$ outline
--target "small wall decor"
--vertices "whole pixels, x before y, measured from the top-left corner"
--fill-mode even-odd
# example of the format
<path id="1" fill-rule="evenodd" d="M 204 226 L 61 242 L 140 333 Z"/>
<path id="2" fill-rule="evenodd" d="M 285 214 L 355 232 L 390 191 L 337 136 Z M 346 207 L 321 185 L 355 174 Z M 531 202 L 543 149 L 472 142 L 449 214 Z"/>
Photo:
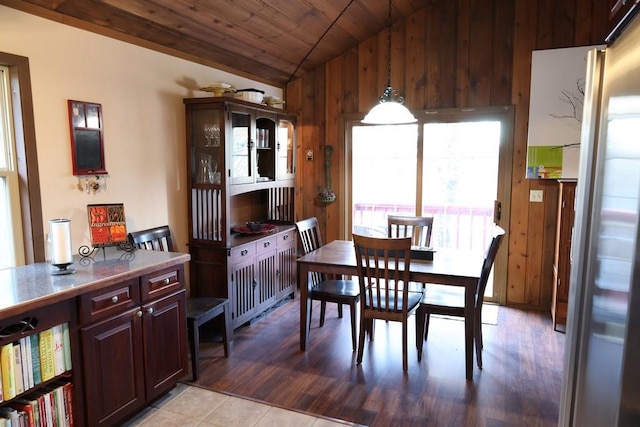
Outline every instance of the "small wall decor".
<path id="1" fill-rule="evenodd" d="M 103 122 L 101 104 L 68 100 L 69 119 L 70 129 L 72 158 L 73 174 L 77 176 L 107 174 L 105 163 L 103 141 Z"/>
<path id="2" fill-rule="evenodd" d="M 321 202 L 327 203 L 331 203 L 336 200 L 336 196 L 331 187 L 331 158 L 333 151 L 333 147 L 330 145 L 325 145 L 325 171 L 326 187 L 320 192 L 318 196 Z"/>
<path id="3" fill-rule="evenodd" d="M 78 190 L 85 192 L 88 194 L 92 193 L 94 194 L 101 190 L 104 190 L 106 187 L 106 176 L 97 175 L 94 177 L 78 177 L 78 182 L 77 186 Z"/>

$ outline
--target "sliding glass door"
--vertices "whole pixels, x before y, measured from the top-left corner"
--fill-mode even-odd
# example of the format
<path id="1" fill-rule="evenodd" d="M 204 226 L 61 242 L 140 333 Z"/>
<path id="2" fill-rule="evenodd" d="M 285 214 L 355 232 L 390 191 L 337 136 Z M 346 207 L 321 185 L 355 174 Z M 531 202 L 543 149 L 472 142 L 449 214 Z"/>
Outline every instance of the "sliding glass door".
<path id="1" fill-rule="evenodd" d="M 453 248 L 483 252 L 490 242 L 492 225 L 496 222 L 505 228 L 509 194 L 510 172 L 510 152 L 513 116 L 511 108 L 491 108 L 471 111 L 449 110 L 422 114 L 418 123 L 409 125 L 367 126 L 356 121 L 348 122 L 347 142 L 348 186 L 345 190 L 350 197 L 347 215 L 351 222 L 347 231 L 351 233 L 385 236 L 388 214 L 403 215 L 434 216 L 434 223 L 431 245 L 435 248 Z M 487 289 L 487 298 L 501 300 L 500 290 Z"/>

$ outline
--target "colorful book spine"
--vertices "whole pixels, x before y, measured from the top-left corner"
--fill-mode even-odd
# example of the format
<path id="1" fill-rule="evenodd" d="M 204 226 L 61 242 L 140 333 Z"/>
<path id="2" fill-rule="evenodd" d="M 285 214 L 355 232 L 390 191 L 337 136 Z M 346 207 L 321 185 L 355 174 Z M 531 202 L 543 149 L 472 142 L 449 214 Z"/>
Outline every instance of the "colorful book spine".
<path id="1" fill-rule="evenodd" d="M 60 375 L 65 372 L 64 345 L 63 336 L 63 329 L 61 324 L 52 327 L 53 339 L 54 366 L 54 376 Z"/>
<path id="2" fill-rule="evenodd" d="M 4 400 L 8 400 L 13 399 L 16 395 L 16 389 L 14 367 L 14 357 L 13 344 L 9 343 L 3 346 L 0 350 L 0 370 L 2 377 L 3 396 Z"/>
<path id="3" fill-rule="evenodd" d="M 15 386 L 16 394 L 22 394 L 25 390 L 23 372 L 22 363 L 21 346 L 19 342 L 13 343 L 14 361 L 14 370 Z"/>
<path id="4" fill-rule="evenodd" d="M 39 339 L 40 343 L 39 350 L 40 348 L 41 377 L 43 382 L 49 380 L 55 376 L 54 357 L 54 351 L 53 353 L 54 346 L 53 333 L 51 328 L 41 331 Z"/>
<path id="5" fill-rule="evenodd" d="M 25 391 L 33 387 L 34 387 L 33 377 L 32 370 L 31 349 L 30 340 L 28 336 L 21 338 L 21 347 L 23 374 L 24 379 L 25 383 Z"/>
<path id="6" fill-rule="evenodd" d="M 39 345 L 39 334 L 33 334 L 28 337 L 30 338 L 32 367 L 32 374 L 33 378 L 34 386 L 39 384 L 42 382 L 41 375 L 40 352 Z"/>
<path id="7" fill-rule="evenodd" d="M 63 341 L 64 351 L 65 371 L 68 371 L 72 369 L 71 349 L 69 329 L 69 324 L 65 322 L 62 326 L 63 330 Z"/>
<path id="8" fill-rule="evenodd" d="M 74 427 L 73 410 L 73 386 L 71 382 L 67 382 L 63 387 L 65 398 L 65 411 L 67 418 L 69 427 Z"/>

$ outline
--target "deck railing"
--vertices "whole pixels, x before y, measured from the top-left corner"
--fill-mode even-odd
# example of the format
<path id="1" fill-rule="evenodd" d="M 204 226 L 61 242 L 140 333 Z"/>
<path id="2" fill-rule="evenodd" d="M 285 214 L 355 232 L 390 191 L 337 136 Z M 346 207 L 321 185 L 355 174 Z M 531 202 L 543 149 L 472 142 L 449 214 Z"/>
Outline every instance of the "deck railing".
<path id="1" fill-rule="evenodd" d="M 484 250 L 492 237 L 493 215 L 493 208 L 473 206 L 442 206 L 428 205 L 423 207 L 423 216 L 434 216 L 434 223 L 431 244 L 434 248 L 450 248 L 476 250 Z M 367 233 L 373 235 L 387 235 L 387 218 L 388 214 L 405 215 L 414 215 L 416 209 L 412 206 L 392 204 L 366 203 L 355 203 L 353 211 L 353 219 L 354 231 L 360 233 Z"/>

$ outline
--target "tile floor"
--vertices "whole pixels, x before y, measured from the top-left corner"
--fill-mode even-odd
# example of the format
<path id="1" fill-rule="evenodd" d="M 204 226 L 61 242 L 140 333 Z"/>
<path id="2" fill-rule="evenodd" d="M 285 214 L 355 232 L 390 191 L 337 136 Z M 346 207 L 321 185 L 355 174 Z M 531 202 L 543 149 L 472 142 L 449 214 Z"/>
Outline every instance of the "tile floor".
<path id="1" fill-rule="evenodd" d="M 240 426 L 245 427 L 329 427 L 362 426 L 347 422 L 319 417 L 299 412 L 288 410 L 251 400 L 211 391 L 195 386 L 179 383 L 176 388 L 130 421 L 124 424 L 125 427 L 188 427 L 192 426 L 207 427 L 211 426 L 228 427 Z"/>

